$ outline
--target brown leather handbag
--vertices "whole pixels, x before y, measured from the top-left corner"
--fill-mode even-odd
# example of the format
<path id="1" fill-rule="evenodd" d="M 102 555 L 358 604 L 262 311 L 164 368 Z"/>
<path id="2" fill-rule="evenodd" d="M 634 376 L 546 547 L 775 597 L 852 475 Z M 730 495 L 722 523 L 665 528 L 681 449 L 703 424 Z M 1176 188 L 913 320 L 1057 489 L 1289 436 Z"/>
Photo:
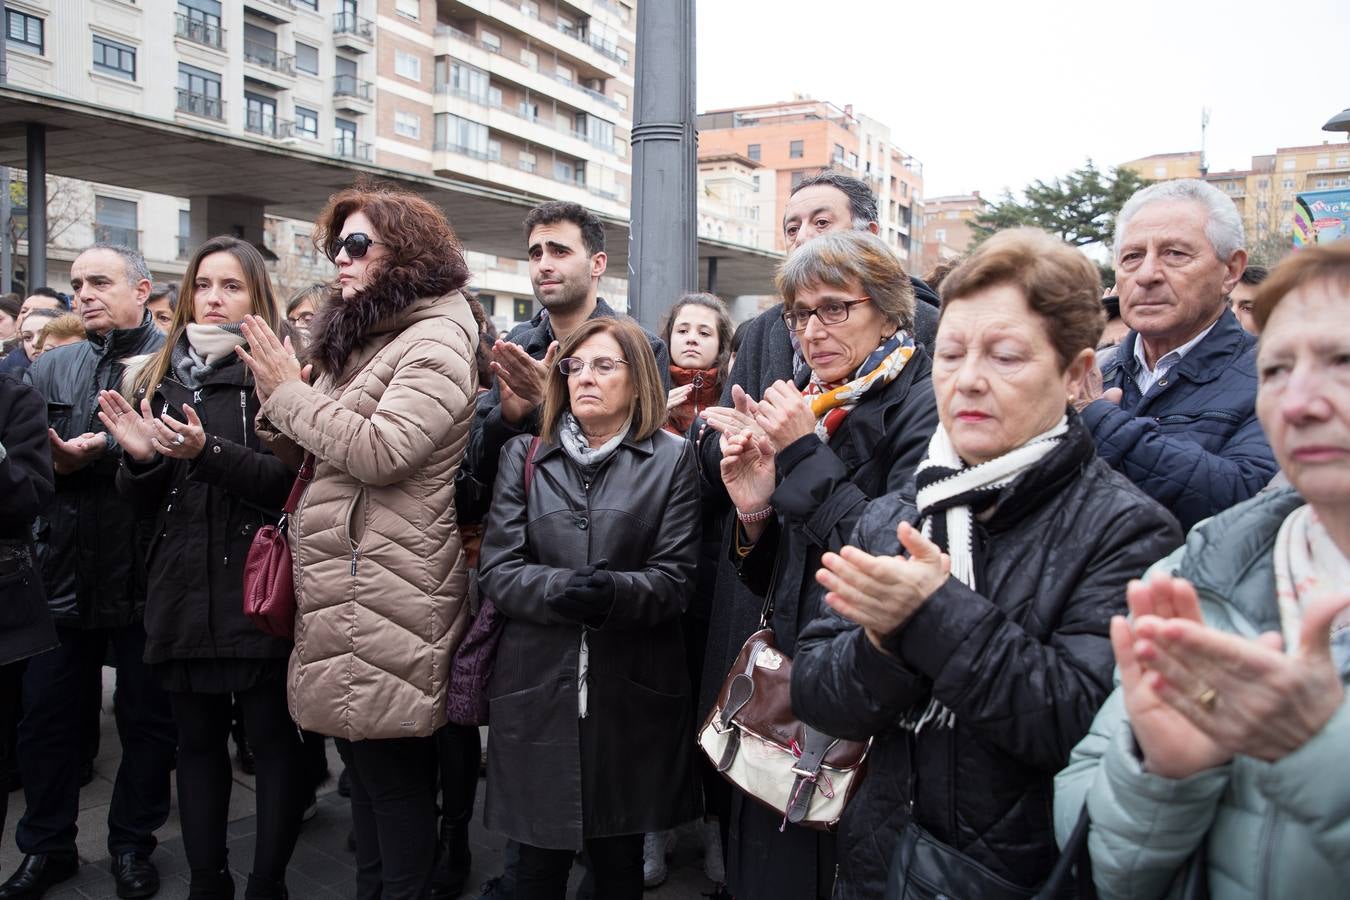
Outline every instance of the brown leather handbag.
<path id="1" fill-rule="evenodd" d="M 697 739 L 700 746 L 722 776 L 758 802 L 783 815 L 784 823 L 822 830 L 834 829 L 861 781 L 870 743 L 837 739 L 801 722 L 791 709 L 790 691 L 792 660 L 776 648 L 772 628 L 766 627 L 773 610 L 766 608 L 760 627 L 744 644 Z"/>
<path id="2" fill-rule="evenodd" d="M 258 530 L 251 544 L 246 560 L 244 574 L 243 611 L 256 627 L 272 636 L 292 638 L 297 607 L 293 574 L 293 559 L 287 536 L 289 519 L 314 474 L 315 456 L 307 454 L 284 507 L 282 517 L 276 525 L 267 525 Z"/>

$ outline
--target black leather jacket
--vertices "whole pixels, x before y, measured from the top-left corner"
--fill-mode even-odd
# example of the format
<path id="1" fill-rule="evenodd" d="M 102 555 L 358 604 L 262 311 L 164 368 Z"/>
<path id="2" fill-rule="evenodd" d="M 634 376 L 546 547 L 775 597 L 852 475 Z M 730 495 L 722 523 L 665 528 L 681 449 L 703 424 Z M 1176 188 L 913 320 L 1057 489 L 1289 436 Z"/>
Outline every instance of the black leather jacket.
<path id="1" fill-rule="evenodd" d="M 856 740 L 875 736 L 864 783 L 846 811 L 839 829 L 840 872 L 836 898 L 880 898 L 897 838 L 911 814 L 929 832 L 1008 880 L 1033 888 L 1049 873 L 1057 854 L 1052 825 L 1053 781 L 1110 691 L 1114 661 L 1108 634 L 1110 616 L 1125 613 L 1125 584 L 1180 544 L 1182 535 L 1172 516 L 1097 457 L 1091 436 L 1073 414 L 1065 442 L 1002 490 L 993 516 L 975 525 L 984 553 L 978 593 L 950 577 L 886 643 L 891 656 L 877 650 L 859 628 L 829 609 L 799 637 L 792 682 L 793 709 L 807 722 L 833 735 Z M 912 485 L 871 503 L 851 542 L 872 554 L 902 554 L 895 531 L 900 521 L 918 522 Z M 935 696 L 955 714 L 955 728 L 931 726 L 916 736 L 896 723 Z"/>
<path id="2" fill-rule="evenodd" d="M 49 424 L 64 440 L 87 432 L 104 433 L 108 444 L 107 452 L 85 468 L 67 475 L 55 475 L 56 500 L 38 522 L 38 553 L 50 607 L 58 624 L 83 628 L 116 627 L 135 621 L 141 615 L 145 590 L 144 567 L 139 548 L 140 525 L 132 507 L 117 491 L 114 483 L 122 452 L 99 422 L 97 399 L 100 390 L 120 388 L 127 358 L 155 352 L 165 340 L 146 312 L 139 327 L 114 331 L 44 353 L 25 373 L 25 380 L 37 388 L 47 402 Z"/>
<path id="3" fill-rule="evenodd" d="M 508 618 L 498 646 L 489 691 L 492 730 L 485 821 L 491 829 L 533 846 L 580 849 L 582 838 L 665 830 L 698 814 L 693 778 L 693 715 L 680 620 L 693 586 L 699 548 L 699 485 L 692 446 L 682 438 L 660 431 L 645 440 L 625 439 L 608 459 L 583 471 L 556 443 L 540 443 L 527 499 L 522 468 L 532 437 L 516 437 L 505 447 L 482 546 L 480 564 L 482 590 Z M 616 582 L 613 608 L 602 625 L 586 628 L 558 616 L 546 603 L 565 586 L 576 567 L 606 559 Z M 578 674 L 584 641 L 588 663 L 586 717 L 580 718 Z"/>

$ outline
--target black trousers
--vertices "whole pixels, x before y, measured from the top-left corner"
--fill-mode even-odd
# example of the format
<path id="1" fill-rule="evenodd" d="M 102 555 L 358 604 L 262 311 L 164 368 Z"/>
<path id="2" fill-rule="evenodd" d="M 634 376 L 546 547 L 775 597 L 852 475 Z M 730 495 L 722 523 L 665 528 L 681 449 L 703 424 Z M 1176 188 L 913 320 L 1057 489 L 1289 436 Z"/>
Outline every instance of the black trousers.
<path id="1" fill-rule="evenodd" d="M 643 834 L 586 839 L 584 847 L 589 859 L 595 886 L 595 900 L 637 900 L 643 896 Z M 516 874 L 514 900 L 565 900 L 568 877 L 575 857 L 574 851 L 542 848 L 520 844 Z"/>
<path id="2" fill-rule="evenodd" d="M 92 684 L 98 684 L 107 649 L 111 646 L 117 667 L 117 683 L 114 698 L 115 716 L 122 752 L 108 815 L 108 851 L 114 855 L 131 850 L 148 855 L 156 845 L 154 832 L 166 822 L 170 804 L 170 775 L 177 736 L 166 696 L 143 657 L 146 634 L 140 621 L 116 628 L 76 629 L 58 626 L 59 647 L 30 659 L 23 683 L 23 715 L 19 728 L 18 754 L 27 808 L 16 828 L 16 842 L 24 854 L 74 853 L 79 805 L 79 772 L 87 749 L 86 707 Z"/>
<path id="3" fill-rule="evenodd" d="M 0 735 L 8 735 L 11 730 L 16 727 L 20 708 L 20 696 L 23 672 L 26 666 L 26 660 L 22 660 L 0 666 Z M 0 776 L 7 776 L 16 761 L 11 755 L 9 740 L 0 740 Z M 8 793 L 7 785 L 0 783 L 0 833 L 3 833 L 7 819 Z"/>
<path id="4" fill-rule="evenodd" d="M 442 727 L 435 736 L 440 784 L 440 814 L 454 827 L 466 827 L 472 820 L 482 752 L 480 731 L 477 726 L 462 726 L 451 723 Z"/>
<path id="5" fill-rule="evenodd" d="M 421 900 L 428 890 L 435 860 L 436 840 L 436 817 L 435 798 L 437 761 L 434 737 L 350 741 L 335 739 L 336 746 L 350 773 L 353 829 L 356 842 L 357 900 Z"/>
<path id="6" fill-rule="evenodd" d="M 227 827 L 229 802 L 233 781 L 228 741 L 232 719 L 230 694 L 169 692 L 179 736 L 177 776 L 179 810 L 185 851 L 191 870 L 199 875 L 217 873 L 227 865 Z M 282 882 L 300 830 L 302 805 L 308 799 L 308 783 L 303 774 L 302 739 L 287 710 L 284 681 L 276 679 L 234 695 L 242 712 L 256 763 L 256 824 L 253 874 L 270 882 Z"/>

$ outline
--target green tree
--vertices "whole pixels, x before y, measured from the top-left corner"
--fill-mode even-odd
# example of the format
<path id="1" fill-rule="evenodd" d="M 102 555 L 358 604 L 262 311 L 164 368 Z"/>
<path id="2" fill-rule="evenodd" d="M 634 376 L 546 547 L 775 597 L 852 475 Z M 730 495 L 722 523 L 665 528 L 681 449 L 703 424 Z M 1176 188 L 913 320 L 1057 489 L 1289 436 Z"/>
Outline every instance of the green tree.
<path id="1" fill-rule="evenodd" d="M 1118 167 L 1109 172 L 1103 172 L 1089 159 L 1084 166 L 1048 183 L 1038 179 L 1026 187 L 1020 201 L 1006 191 L 1002 199 L 977 216 L 972 224 L 976 245 L 997 231 L 1012 227 L 1035 226 L 1057 236 L 1071 245 L 1081 247 L 1097 244 L 1110 245 L 1117 215 L 1122 206 L 1134 192 L 1149 183 L 1131 170 Z"/>

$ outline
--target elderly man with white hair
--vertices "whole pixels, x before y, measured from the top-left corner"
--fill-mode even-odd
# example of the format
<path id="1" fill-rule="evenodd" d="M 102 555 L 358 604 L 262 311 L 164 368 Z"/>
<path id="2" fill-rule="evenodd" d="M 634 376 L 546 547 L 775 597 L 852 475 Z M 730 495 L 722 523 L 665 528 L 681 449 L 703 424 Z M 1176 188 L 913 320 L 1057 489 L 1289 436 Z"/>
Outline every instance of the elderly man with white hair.
<path id="1" fill-rule="evenodd" d="M 1254 495 L 1271 480 L 1278 468 L 1256 416 L 1255 337 L 1245 332 L 1225 302 L 1239 280 L 1247 263 L 1241 219 L 1230 199 L 1205 182 L 1189 179 L 1159 183 L 1140 190 L 1122 208 L 1116 227 L 1115 261 L 1122 316 L 1131 329 L 1122 343 L 1101 359 L 1102 390 L 1081 400 L 1080 411 L 1097 444 L 1099 455 L 1161 504 L 1170 509 L 1185 529 Z"/>

